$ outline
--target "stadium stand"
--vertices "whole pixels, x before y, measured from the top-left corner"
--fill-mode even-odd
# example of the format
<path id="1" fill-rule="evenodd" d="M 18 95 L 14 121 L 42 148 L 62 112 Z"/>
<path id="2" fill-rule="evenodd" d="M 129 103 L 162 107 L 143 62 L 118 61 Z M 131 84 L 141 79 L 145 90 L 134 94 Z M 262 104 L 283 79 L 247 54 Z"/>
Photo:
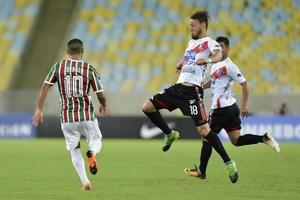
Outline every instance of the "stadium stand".
<path id="1" fill-rule="evenodd" d="M 26 44 L 26 42 L 30 34 L 35 19 L 38 14 L 39 9 L 41 1 L 39 0 L 0 0 L 0 60 L 0 78 L 1 82 L 0 87 L 0 91 L 4 91 L 8 88 L 11 81 L 14 78 L 13 73 L 16 69 L 21 56 L 24 51 Z"/>
<path id="2" fill-rule="evenodd" d="M 145 92 L 155 92 L 175 81 L 174 67 L 183 54 L 189 38 L 187 22 L 192 13 L 200 8 L 209 10 L 212 20 L 209 26 L 209 33 L 212 38 L 222 35 L 229 36 L 232 44 L 231 57 L 240 67 L 248 78 L 255 94 L 300 94 L 298 74 L 299 70 L 296 65 L 300 60 L 300 22 L 300 1 L 294 0 L 276 1 L 260 0 L 243 0 L 229 1 L 207 0 L 203 1 L 191 0 L 165 0 L 161 1 L 155 0 L 136 1 L 130 0 L 123 1 L 119 0 L 83 0 L 81 6 L 78 17 L 71 37 L 79 37 L 85 41 L 86 59 L 96 66 L 100 66 L 100 70 L 105 84 L 110 92 L 131 92 L 139 94 Z"/>

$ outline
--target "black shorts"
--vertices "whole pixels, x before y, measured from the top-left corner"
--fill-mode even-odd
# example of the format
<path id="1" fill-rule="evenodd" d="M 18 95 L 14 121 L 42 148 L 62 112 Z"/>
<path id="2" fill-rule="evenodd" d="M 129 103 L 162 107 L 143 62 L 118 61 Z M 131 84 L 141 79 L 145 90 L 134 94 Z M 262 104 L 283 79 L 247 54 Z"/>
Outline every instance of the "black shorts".
<path id="1" fill-rule="evenodd" d="M 213 108 L 210 120 L 210 126 L 211 130 L 217 133 L 219 133 L 223 127 L 225 129 L 227 133 L 236 130 L 240 130 L 241 128 L 240 110 L 236 104 L 233 104 L 233 105 L 226 107 L 214 109 Z"/>
<path id="2" fill-rule="evenodd" d="M 192 118 L 196 126 L 200 126 L 207 123 L 207 118 L 204 107 L 203 102 L 203 89 L 198 86 L 187 86 L 180 84 L 177 84 L 165 89 L 152 97 L 150 99 L 154 106 L 158 110 L 163 109 L 167 109 L 171 111 L 178 108 L 182 111 L 183 114 Z"/>

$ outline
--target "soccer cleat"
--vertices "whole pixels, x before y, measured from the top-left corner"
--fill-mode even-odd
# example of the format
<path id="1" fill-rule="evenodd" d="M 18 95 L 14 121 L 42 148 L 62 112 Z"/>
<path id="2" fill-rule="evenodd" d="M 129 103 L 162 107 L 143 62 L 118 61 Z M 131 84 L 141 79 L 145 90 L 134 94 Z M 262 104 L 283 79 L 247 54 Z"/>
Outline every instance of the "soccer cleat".
<path id="1" fill-rule="evenodd" d="M 95 175 L 97 173 L 98 169 L 98 165 L 96 159 L 96 158 L 91 151 L 87 151 L 88 162 L 89 168 L 90 171 L 92 175 Z"/>
<path id="2" fill-rule="evenodd" d="M 226 163 L 225 164 L 225 169 L 232 183 L 235 183 L 238 179 L 239 177 L 236 165 L 234 161 L 232 160 Z"/>
<path id="3" fill-rule="evenodd" d="M 179 132 L 177 131 L 172 130 L 171 134 L 169 135 L 165 135 L 164 140 L 164 144 L 162 150 L 165 152 L 169 150 L 173 142 L 179 138 L 180 136 Z"/>
<path id="4" fill-rule="evenodd" d="M 268 132 L 264 134 L 264 143 L 270 147 L 276 152 L 278 153 L 280 152 L 280 148 L 278 142 L 272 137 L 271 133 Z"/>
<path id="5" fill-rule="evenodd" d="M 89 182 L 85 184 L 84 183 L 81 189 L 83 191 L 91 190 L 92 188 L 91 182 L 90 184 Z"/>
<path id="6" fill-rule="evenodd" d="M 190 168 L 185 168 L 184 171 L 187 175 L 201 179 L 205 179 L 206 178 L 206 174 L 204 174 L 206 173 L 202 174 L 196 164 L 194 169 Z"/>

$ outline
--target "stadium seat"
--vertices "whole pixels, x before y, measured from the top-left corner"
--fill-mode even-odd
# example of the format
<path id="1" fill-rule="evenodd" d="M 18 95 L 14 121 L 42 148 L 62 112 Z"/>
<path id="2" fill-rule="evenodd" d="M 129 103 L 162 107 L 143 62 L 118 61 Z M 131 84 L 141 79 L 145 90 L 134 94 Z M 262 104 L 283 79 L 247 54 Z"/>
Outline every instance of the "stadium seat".
<path id="1" fill-rule="evenodd" d="M 1 37 L 0 42 L 0 79 L 2 84 L 0 86 L 0 91 L 3 91 L 9 88 L 10 83 L 13 78 L 13 73 L 17 68 L 20 59 L 23 52 L 33 24 L 33 22 L 37 15 L 41 1 L 39 0 L 17 0 L 13 1 L 0 1 L 0 33 Z"/>
<path id="2" fill-rule="evenodd" d="M 114 0 L 82 0 L 79 17 L 75 23 L 72 35 L 83 39 L 86 44 L 87 59 L 91 59 L 102 68 L 106 68 L 102 72 L 103 77 L 110 76 L 105 81 L 116 82 L 125 81 L 119 86 L 111 86 L 116 92 L 120 91 L 138 93 L 142 91 L 156 92 L 167 83 L 173 83 L 176 79 L 175 68 L 176 64 L 182 57 L 189 38 L 187 21 L 196 8 L 209 10 L 212 19 L 209 25 L 209 33 L 212 38 L 222 35 L 229 36 L 231 44 L 231 58 L 242 70 L 254 89 L 252 93 L 257 94 L 266 94 L 283 93 L 300 94 L 298 89 L 293 85 L 299 82 L 295 75 L 298 73 L 295 63 L 299 62 L 300 52 L 300 39 L 299 35 L 300 7 L 299 1 L 290 0 L 273 2 L 266 0 L 252 0 L 247 4 L 243 1 L 228 1 L 208 0 L 201 1 L 193 0 L 150 0 L 136 1 L 130 0 L 126 1 Z M 119 76 L 111 76 L 114 73 L 118 73 L 120 63 L 124 63 Z M 282 66 L 287 69 L 282 79 Z M 113 69 L 108 70 L 105 66 L 108 62 Z"/>

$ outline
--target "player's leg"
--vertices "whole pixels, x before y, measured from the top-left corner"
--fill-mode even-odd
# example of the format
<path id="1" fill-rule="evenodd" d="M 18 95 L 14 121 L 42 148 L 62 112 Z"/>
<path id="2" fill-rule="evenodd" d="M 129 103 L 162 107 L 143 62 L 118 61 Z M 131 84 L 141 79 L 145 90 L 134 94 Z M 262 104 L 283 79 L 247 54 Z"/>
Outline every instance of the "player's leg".
<path id="1" fill-rule="evenodd" d="M 199 170 L 204 177 L 206 177 L 206 171 L 207 165 L 211 155 L 212 151 L 212 147 L 210 143 L 203 137 L 202 138 L 203 142 L 202 143 L 201 153 L 200 157 L 200 161 Z M 218 133 L 219 133 L 224 125 L 225 121 L 224 121 L 222 116 L 222 112 L 211 110 L 209 120 L 210 127 L 213 132 Z"/>
<path id="2" fill-rule="evenodd" d="M 238 174 L 235 162 L 234 161 L 230 159 L 217 134 L 210 130 L 210 129 L 207 123 L 205 124 L 197 127 L 197 129 L 200 135 L 206 139 L 222 158 L 225 164 L 225 168 L 228 175 L 232 183 L 235 183 L 238 179 Z M 202 176 L 205 174 L 201 174 L 200 168 L 198 168 L 198 173 L 199 171 L 198 177 Z M 191 171 L 191 169 L 190 169 L 185 169 L 185 172 L 192 176 L 195 176 L 187 172 Z M 206 161 L 206 165 L 207 164 L 209 157 L 208 157 Z"/>
<path id="3" fill-rule="evenodd" d="M 163 118 L 160 112 L 154 107 L 153 103 L 149 100 L 148 100 L 142 105 L 142 109 L 145 114 L 152 122 L 154 124 L 163 131 L 164 134 L 167 135 L 171 134 L 172 131 L 167 124 Z"/>
<path id="4" fill-rule="evenodd" d="M 212 147 L 210 143 L 204 138 L 202 140 L 202 146 L 201 150 L 200 161 L 199 170 L 204 177 L 206 177 L 206 170 L 208 163 L 209 160 L 211 156 L 212 152 Z"/>
<path id="5" fill-rule="evenodd" d="M 200 178 L 201 179 L 205 179 L 206 177 L 206 171 L 207 165 L 211 155 L 212 151 L 212 147 L 210 143 L 204 138 L 202 136 L 202 145 L 200 157 L 200 163 L 199 168 L 196 164 L 195 167 L 196 168 L 186 168 L 185 171 L 188 175 Z"/>
<path id="6" fill-rule="evenodd" d="M 210 129 L 210 127 L 208 123 L 207 124 L 207 119 L 202 99 L 200 97 L 198 94 L 199 98 L 194 104 L 190 104 L 188 108 L 190 109 L 190 110 L 189 114 L 194 121 L 195 124 L 197 128 L 198 133 L 210 143 L 213 148 L 214 148 L 224 161 L 226 170 L 229 177 L 232 183 L 234 183 L 237 181 L 238 177 L 237 169 L 234 161 L 230 159 L 216 132 Z M 185 107 L 181 107 L 183 113 L 187 115 L 188 113 L 186 109 L 186 105 Z"/>
<path id="7" fill-rule="evenodd" d="M 81 122 L 82 128 L 81 132 L 85 137 L 87 139 L 88 149 L 86 154 L 87 156 L 88 162 L 88 166 L 91 173 L 91 174 L 95 175 L 98 172 L 99 168 L 99 164 L 97 163 L 96 156 L 101 150 L 102 148 L 102 136 L 101 132 L 99 128 L 97 119 L 93 120 L 95 121 L 91 121 Z"/>
<path id="8" fill-rule="evenodd" d="M 270 133 L 265 133 L 263 136 L 259 135 L 250 134 L 240 135 L 241 126 L 240 113 L 238 106 L 235 104 L 231 105 L 233 106 L 228 107 L 226 112 L 229 116 L 225 117 L 231 119 L 228 123 L 227 127 L 225 129 L 232 143 L 236 146 L 250 145 L 260 143 L 264 143 L 271 147 L 275 152 L 279 152 L 280 150 L 279 145 Z"/>
<path id="9" fill-rule="evenodd" d="M 250 134 L 242 135 L 241 137 L 240 132 L 240 130 L 235 130 L 228 132 L 228 135 L 232 144 L 236 146 L 250 145 L 259 143 L 263 143 L 264 141 L 264 136 L 254 135 Z"/>
<path id="10" fill-rule="evenodd" d="M 164 140 L 164 144 L 162 150 L 167 152 L 170 148 L 172 143 L 180 137 L 179 132 L 175 131 L 176 130 L 171 130 L 161 115 L 159 111 L 161 109 L 167 109 L 170 111 L 174 110 L 176 107 L 174 104 L 174 98 L 171 93 L 170 91 L 173 86 L 155 95 L 149 100 L 148 100 L 142 105 L 142 109 L 143 111 L 146 115 L 152 122 L 154 124 L 159 128 L 160 128 L 165 135 Z"/>
<path id="11" fill-rule="evenodd" d="M 240 130 L 236 130 L 229 132 L 228 135 L 231 141 L 231 143 L 235 145 L 236 146 L 251 145 L 260 143 L 264 143 L 270 147 L 276 152 L 279 152 L 280 150 L 279 144 L 277 142 L 272 136 L 270 133 L 266 133 L 263 135 L 256 135 L 250 134 L 240 135 Z"/>
<path id="12" fill-rule="evenodd" d="M 76 171 L 80 178 L 83 185 L 82 188 L 82 190 L 91 190 L 92 188 L 91 184 L 87 177 L 87 175 L 85 169 L 85 165 L 84 161 L 80 148 L 80 141 L 75 149 L 71 150 L 70 149 L 72 163 Z"/>
<path id="13" fill-rule="evenodd" d="M 66 147 L 69 152 L 70 150 L 70 152 L 72 163 L 83 185 L 82 190 L 90 190 L 92 187 L 90 182 L 87 177 L 87 175 L 85 169 L 85 165 L 83 157 L 80 148 L 80 134 L 77 130 L 77 127 L 75 127 L 74 123 L 65 123 L 67 124 L 62 124 L 62 129 L 66 142 Z"/>

